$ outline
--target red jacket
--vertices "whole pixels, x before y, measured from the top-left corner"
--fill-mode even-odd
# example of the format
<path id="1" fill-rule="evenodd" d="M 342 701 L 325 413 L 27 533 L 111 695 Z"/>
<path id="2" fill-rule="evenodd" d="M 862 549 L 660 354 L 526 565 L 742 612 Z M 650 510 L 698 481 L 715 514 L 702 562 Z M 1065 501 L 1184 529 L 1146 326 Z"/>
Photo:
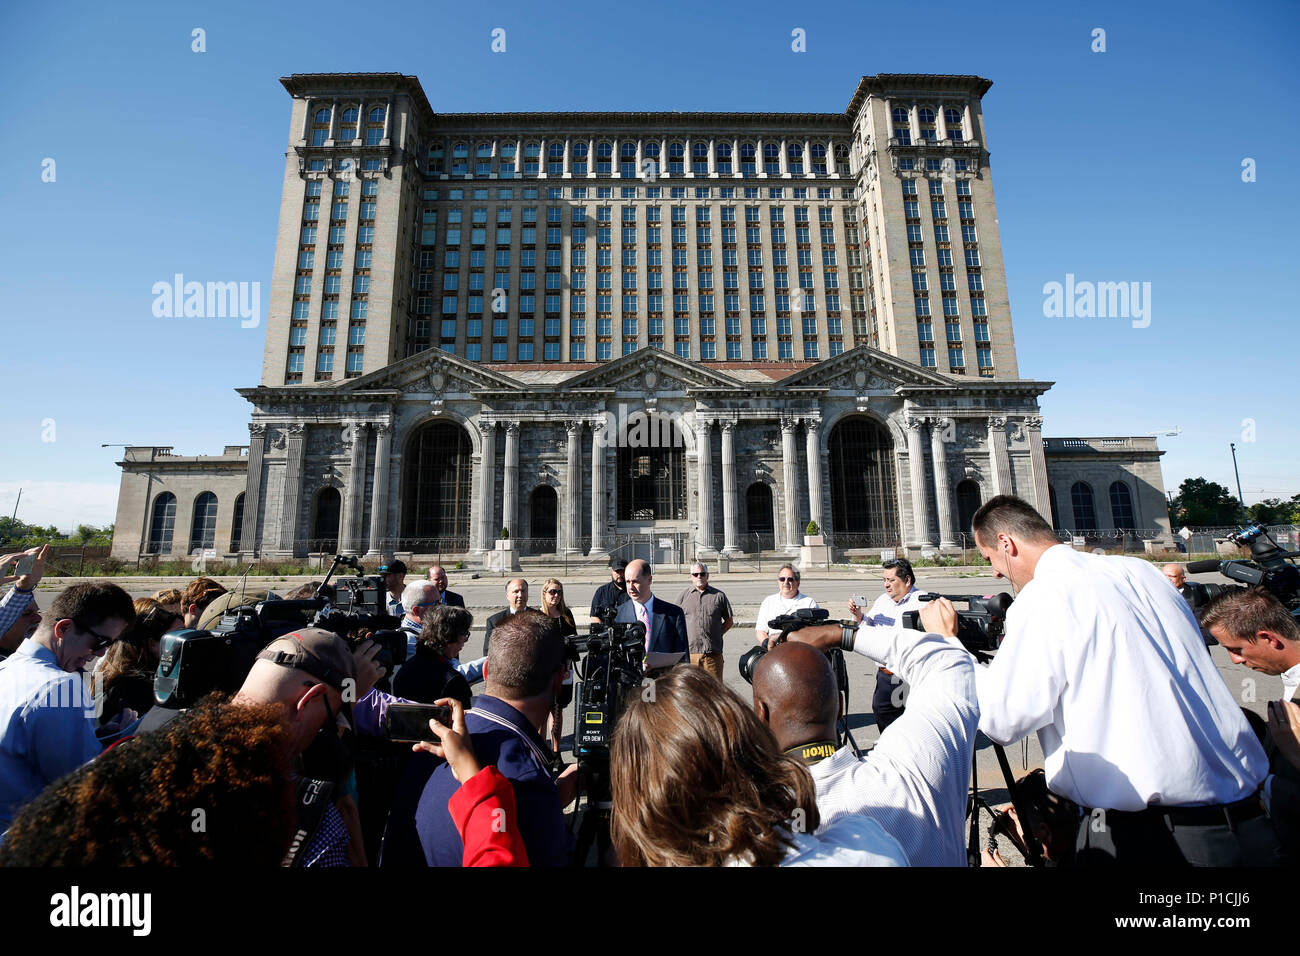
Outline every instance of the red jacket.
<path id="1" fill-rule="evenodd" d="M 490 764 L 468 780 L 453 794 L 448 803 L 448 811 L 464 844 L 463 866 L 483 866 L 528 867 L 529 863 L 523 838 L 518 829 L 514 793 L 511 782 Z"/>

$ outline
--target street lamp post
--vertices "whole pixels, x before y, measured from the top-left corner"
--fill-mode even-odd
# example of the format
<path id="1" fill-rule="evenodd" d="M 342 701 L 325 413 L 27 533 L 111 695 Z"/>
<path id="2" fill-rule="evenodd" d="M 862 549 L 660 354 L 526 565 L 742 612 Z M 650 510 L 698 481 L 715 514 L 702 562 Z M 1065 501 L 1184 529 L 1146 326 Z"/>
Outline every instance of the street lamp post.
<path id="1" fill-rule="evenodd" d="M 1244 501 L 1242 493 L 1239 473 L 1235 451 L 1235 443 L 1230 443 L 1238 492 L 1239 505 L 1241 513 L 1241 518 L 1244 526 L 1247 522 L 1247 518 Z"/>

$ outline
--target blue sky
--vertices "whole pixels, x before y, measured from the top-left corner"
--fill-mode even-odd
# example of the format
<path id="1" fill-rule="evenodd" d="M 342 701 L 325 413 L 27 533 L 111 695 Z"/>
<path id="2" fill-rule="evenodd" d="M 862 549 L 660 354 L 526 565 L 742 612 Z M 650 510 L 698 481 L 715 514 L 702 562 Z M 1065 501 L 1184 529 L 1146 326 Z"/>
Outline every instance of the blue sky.
<path id="1" fill-rule="evenodd" d="M 179 454 L 212 453 L 247 440 L 248 406 L 232 389 L 258 383 L 266 323 L 245 330 L 237 319 L 156 319 L 151 286 L 179 272 L 193 279 L 261 282 L 264 313 L 269 292 L 291 102 L 277 78 L 295 72 L 397 71 L 418 76 L 435 110 L 844 110 L 861 75 L 882 72 L 976 73 L 994 80 L 984 108 L 1021 375 L 1058 383 L 1041 401 L 1049 436 L 1138 434 L 1182 427 L 1180 436 L 1160 438 L 1166 487 L 1199 474 L 1233 487 L 1229 442 L 1236 441 L 1246 501 L 1297 493 L 1297 310 L 1284 295 L 1297 264 L 1300 7 L 1294 1 L 1230 6 L 1220 3 L 978 4 L 753 3 L 391 3 L 378 7 L 325 1 L 311 4 L 225 3 L 6 4 L 0 12 L 0 140 L 0 304 L 9 369 L 6 455 L 0 468 L 0 513 L 11 512 L 18 486 L 25 487 L 20 518 L 64 527 L 113 521 L 119 476 L 110 442 L 173 444 Z M 1045 318 L 1043 285 L 1076 280 L 1151 282 L 1151 323 L 1141 329 L 1127 319 Z M 491 30 L 506 29 L 506 53 L 491 52 Z M 206 53 L 191 51 L 192 29 L 206 30 Z M 807 52 L 791 51 L 793 29 L 806 30 Z M 1106 52 L 1092 52 L 1094 28 L 1105 29 Z M 1256 182 L 1242 182 L 1244 159 L 1255 160 Z M 54 159 L 54 182 L 41 181 L 44 160 Z"/>

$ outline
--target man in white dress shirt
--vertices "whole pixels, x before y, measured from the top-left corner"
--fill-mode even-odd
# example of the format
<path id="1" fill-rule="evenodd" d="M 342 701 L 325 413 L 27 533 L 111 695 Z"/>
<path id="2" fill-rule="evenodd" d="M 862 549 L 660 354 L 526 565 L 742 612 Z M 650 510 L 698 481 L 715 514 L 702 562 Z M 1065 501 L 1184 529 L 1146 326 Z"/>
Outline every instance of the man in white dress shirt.
<path id="1" fill-rule="evenodd" d="M 879 626 L 902 626 L 902 614 L 908 611 L 921 610 L 922 604 L 919 600 L 920 591 L 915 587 L 915 573 L 908 559 L 891 559 L 882 563 L 882 579 L 885 590 L 865 614 L 851 598 L 847 608 L 858 622 Z M 882 666 L 877 669 L 875 690 L 873 694 L 872 707 L 878 728 L 882 732 L 903 714 L 906 699 L 910 689 L 898 675 Z"/>
<path id="2" fill-rule="evenodd" d="M 893 626 L 865 625 L 848 638 L 854 651 L 896 671 L 912 687 L 907 709 L 864 758 L 836 745 L 836 721 L 839 716 L 839 691 L 824 650 L 843 646 L 844 635 L 839 625 L 821 625 L 790 633 L 789 641 L 763 656 L 754 668 L 753 694 L 756 714 L 771 728 L 782 750 L 805 761 L 813 778 L 823 827 L 847 815 L 862 814 L 878 822 L 904 848 L 911 866 L 967 866 L 963 826 L 979 712 L 976 701 L 973 659 L 962 647 L 937 635 Z M 924 625 L 941 612 L 929 607 L 921 610 Z"/>
<path id="3" fill-rule="evenodd" d="M 756 641 L 760 643 L 770 638 L 774 640 L 779 637 L 780 629 L 769 630 L 768 624 L 772 618 L 790 614 L 801 608 L 819 608 L 818 603 L 809 596 L 800 592 L 800 572 L 789 564 L 784 564 L 778 571 L 778 592 L 765 598 L 761 604 L 756 619 Z"/>
<path id="4" fill-rule="evenodd" d="M 1038 731 L 1049 789 L 1093 811 L 1082 818 L 1077 841 L 1079 865 L 1271 865 L 1277 861 L 1277 840 L 1257 796 L 1268 769 L 1266 755 L 1204 648 L 1191 608 L 1150 563 L 1136 558 L 1095 556 L 1064 546 L 1034 507 L 1016 497 L 1000 495 L 983 505 L 972 520 L 976 543 L 999 577 L 1007 577 L 1019 593 L 1007 616 L 1004 641 L 990 667 L 975 669 L 982 732 L 1004 746 Z M 956 635 L 956 611 L 941 599 L 944 620 L 939 633 Z"/>

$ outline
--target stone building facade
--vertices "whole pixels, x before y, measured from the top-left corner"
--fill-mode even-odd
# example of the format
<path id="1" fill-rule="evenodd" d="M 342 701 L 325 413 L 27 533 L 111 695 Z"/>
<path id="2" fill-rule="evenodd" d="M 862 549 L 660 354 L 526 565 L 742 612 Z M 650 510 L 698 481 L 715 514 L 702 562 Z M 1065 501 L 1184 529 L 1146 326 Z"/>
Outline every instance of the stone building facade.
<path id="1" fill-rule="evenodd" d="M 504 531 L 533 552 L 601 555 L 639 536 L 690 555 L 797 549 L 811 520 L 839 551 L 957 548 L 977 505 L 998 492 L 1020 494 L 1063 529 L 1104 534 L 1111 526 L 1168 538 L 1158 451 L 1152 439 L 1044 439 L 1038 400 L 1052 383 L 1019 379 L 980 99 L 992 84 L 978 77 L 895 75 L 864 77 L 843 114 L 434 114 L 415 78 L 392 74 L 322 74 L 284 78 L 293 106 L 261 385 L 239 391 L 252 405 L 249 443 L 212 458 L 179 458 L 166 449 L 127 449 L 114 551 L 119 557 L 199 551 L 289 558 L 338 549 L 351 554 L 483 555 Z"/>

